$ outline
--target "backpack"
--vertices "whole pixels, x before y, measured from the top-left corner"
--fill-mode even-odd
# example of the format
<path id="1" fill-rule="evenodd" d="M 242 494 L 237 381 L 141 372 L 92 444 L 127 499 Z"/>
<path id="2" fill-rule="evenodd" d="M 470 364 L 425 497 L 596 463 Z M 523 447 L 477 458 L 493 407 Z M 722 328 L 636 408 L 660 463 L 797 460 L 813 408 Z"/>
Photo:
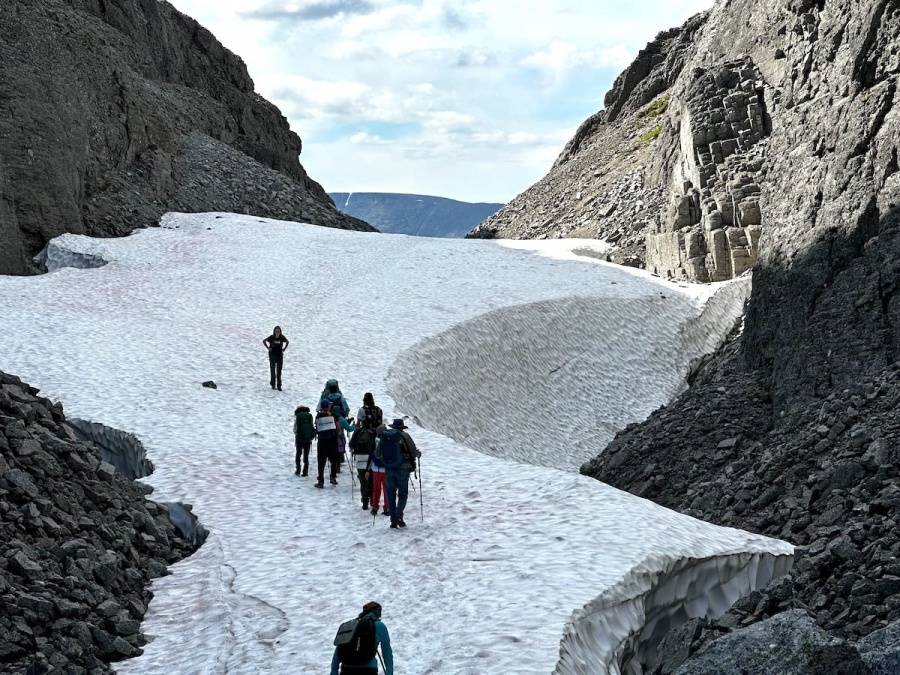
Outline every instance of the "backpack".
<path id="1" fill-rule="evenodd" d="M 370 455 L 375 448 L 376 440 L 376 434 L 373 428 L 364 427 L 359 430 L 356 437 L 355 444 L 354 454 L 361 455 Z"/>
<path id="2" fill-rule="evenodd" d="M 404 462 L 404 458 L 401 446 L 401 438 L 400 431 L 393 429 L 386 429 L 382 433 L 379 445 L 382 465 L 386 468 L 400 468 Z"/>
<path id="3" fill-rule="evenodd" d="M 294 425 L 294 434 L 297 439 L 303 441 L 311 441 L 315 436 L 315 429 L 312 416 L 305 406 L 296 410 Z"/>
<path id="4" fill-rule="evenodd" d="M 334 419 L 330 413 L 319 413 L 317 416 L 315 421 L 318 434 L 318 438 L 320 442 L 336 439 L 338 435 Z"/>
<path id="5" fill-rule="evenodd" d="M 366 666 L 375 658 L 377 650 L 377 643 L 374 619 L 369 616 L 364 618 L 351 620 L 341 624 L 335 637 L 333 643 L 336 647 L 340 664 L 352 666 Z"/>
<path id="6" fill-rule="evenodd" d="M 364 420 L 362 420 L 363 426 L 368 429 L 377 429 L 383 422 L 383 413 L 381 408 L 377 406 L 364 407 L 366 416 Z"/>

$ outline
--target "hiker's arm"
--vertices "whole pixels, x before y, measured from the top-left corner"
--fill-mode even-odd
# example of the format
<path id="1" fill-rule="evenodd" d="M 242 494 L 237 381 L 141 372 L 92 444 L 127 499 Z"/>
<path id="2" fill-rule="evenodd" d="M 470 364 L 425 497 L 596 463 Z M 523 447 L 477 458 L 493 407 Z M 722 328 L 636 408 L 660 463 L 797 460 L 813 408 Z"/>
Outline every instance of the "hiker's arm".
<path id="1" fill-rule="evenodd" d="M 288 351 L 287 350 L 287 349 L 290 343 L 289 339 L 282 335 L 284 344 L 283 343 L 282 352 Z"/>
<path id="2" fill-rule="evenodd" d="M 393 675 L 393 655 L 388 631 L 386 626 L 380 621 L 376 623 L 376 636 L 381 646 L 386 675 Z"/>
<path id="3" fill-rule="evenodd" d="M 335 648 L 331 665 L 330 675 L 339 675 L 339 661 L 338 652 L 337 648 Z"/>
<path id="4" fill-rule="evenodd" d="M 271 347 L 269 343 L 269 338 L 267 338 L 262 341 L 262 342 L 268 351 L 271 351 Z"/>
<path id="5" fill-rule="evenodd" d="M 339 419 L 341 428 L 352 433 L 356 431 L 356 427 L 353 425 L 351 425 L 345 418 L 341 417 Z"/>
<path id="6" fill-rule="evenodd" d="M 404 439 L 407 444 L 407 448 L 411 457 L 413 458 L 417 458 L 421 457 L 421 453 L 419 452 L 415 443 L 411 436 L 408 434 L 404 434 Z"/>

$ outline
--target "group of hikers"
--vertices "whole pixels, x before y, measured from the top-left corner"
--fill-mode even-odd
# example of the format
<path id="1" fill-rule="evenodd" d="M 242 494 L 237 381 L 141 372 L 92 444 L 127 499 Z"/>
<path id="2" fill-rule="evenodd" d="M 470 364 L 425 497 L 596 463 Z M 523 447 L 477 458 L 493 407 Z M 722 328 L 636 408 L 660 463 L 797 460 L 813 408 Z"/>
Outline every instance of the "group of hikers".
<path id="1" fill-rule="evenodd" d="M 309 407 L 301 404 L 295 408 L 293 429 L 295 438 L 295 475 L 305 477 L 309 476 L 309 458 L 312 442 L 316 440 L 317 479 L 314 487 L 324 490 L 326 465 L 330 467 L 329 482 L 335 486 L 349 447 L 351 458 L 346 461 L 358 475 L 362 509 L 377 517 L 380 507 L 383 516 L 389 516 L 391 529 L 405 528 L 404 513 L 408 498 L 410 477 L 416 470 L 421 454 L 401 418 L 393 419 L 390 425 L 385 425 L 381 408 L 376 405 L 372 393 L 366 392 L 355 419 L 350 416 L 350 407 L 336 379 L 328 379 L 313 414 Z M 381 620 L 382 608 L 378 602 L 368 602 L 357 618 L 341 625 L 334 640 L 335 647 L 330 671 L 331 675 L 378 675 L 379 660 L 386 675 L 393 675 L 393 656 L 388 630 Z M 270 387 L 281 391 L 283 356 L 290 342 L 277 325 L 263 343 L 269 353 Z M 346 433 L 351 435 L 348 443 Z"/>
<path id="2" fill-rule="evenodd" d="M 303 477 L 309 476 L 309 454 L 314 439 L 317 445 L 317 473 L 316 488 L 325 489 L 325 468 L 330 465 L 329 482 L 335 485 L 349 448 L 352 459 L 346 459 L 358 476 L 362 508 L 376 517 L 380 507 L 383 516 L 390 516 L 390 528 L 405 528 L 404 513 L 407 502 L 410 477 L 417 469 L 417 462 L 421 454 L 402 419 L 394 419 L 389 426 L 384 424 L 382 409 L 376 405 L 372 393 L 366 393 L 355 419 L 349 415 L 350 409 L 337 380 L 328 379 L 315 411 L 315 417 L 308 406 L 298 404 L 294 414 L 295 458 L 295 475 Z M 348 443 L 346 433 L 351 434 Z"/>

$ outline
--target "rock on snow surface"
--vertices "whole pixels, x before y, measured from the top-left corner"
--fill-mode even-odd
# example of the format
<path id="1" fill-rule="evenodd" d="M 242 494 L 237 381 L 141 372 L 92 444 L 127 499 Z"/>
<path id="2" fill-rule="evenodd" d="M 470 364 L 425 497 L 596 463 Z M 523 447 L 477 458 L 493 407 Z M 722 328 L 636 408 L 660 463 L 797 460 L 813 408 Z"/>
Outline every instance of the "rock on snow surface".
<path id="1" fill-rule="evenodd" d="M 143 628 L 153 639 L 142 657 L 119 667 L 121 673 L 259 673 L 320 672 L 330 660 L 332 631 L 370 598 L 381 601 L 396 649 L 398 673 L 547 673 L 555 666 L 561 634 L 573 612 L 600 597 L 630 601 L 634 569 L 661 576 L 687 558 L 720 558 L 752 552 L 788 556 L 792 548 L 781 542 L 696 521 L 570 472 L 488 456 L 418 426 L 411 430 L 423 450 L 425 523 L 418 521 L 418 496 L 411 491 L 407 531 L 397 532 L 363 512 L 344 472 L 339 487 L 320 492 L 293 475 L 292 410 L 297 403 L 313 404 L 325 379 L 336 376 L 353 406 L 370 390 L 389 417 L 397 411 L 386 389 L 385 375 L 399 354 L 421 340 L 495 309 L 575 297 L 635 300 L 646 320 L 645 330 L 659 332 L 655 349 L 679 349 L 681 332 L 700 312 L 701 302 L 686 291 L 636 272 L 593 261 L 572 262 L 502 248 L 493 242 L 449 241 L 339 231 L 239 216 L 167 216 L 162 228 L 104 242 L 106 266 L 91 270 L 65 269 L 37 278 L 0 277 L 0 303 L 4 308 L 0 367 L 17 373 L 64 401 L 70 413 L 135 432 L 158 468 L 150 479 L 156 498 L 190 502 L 212 534 L 202 549 L 154 585 L 155 598 Z M 259 342 L 277 322 L 293 342 L 285 360 L 285 392 L 269 390 L 266 358 Z M 579 658 L 593 659 L 629 636 L 604 634 L 605 644 L 576 645 Z M 657 316 L 642 302 L 663 294 L 681 309 Z M 595 349 L 628 358 L 603 340 L 607 327 L 597 318 Z M 220 386 L 216 392 L 195 385 L 212 376 Z M 605 386 L 634 387 L 631 378 Z M 650 372 L 670 364 L 648 360 Z M 628 619 L 641 619 L 639 601 Z M 679 605 L 678 592 L 666 602 Z"/>

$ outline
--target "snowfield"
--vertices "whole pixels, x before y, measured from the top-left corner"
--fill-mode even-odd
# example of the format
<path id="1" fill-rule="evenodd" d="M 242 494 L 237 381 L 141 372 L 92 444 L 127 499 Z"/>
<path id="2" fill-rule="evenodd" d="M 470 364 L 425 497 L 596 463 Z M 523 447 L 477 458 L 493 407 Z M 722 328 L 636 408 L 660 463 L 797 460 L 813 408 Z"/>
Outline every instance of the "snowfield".
<path id="1" fill-rule="evenodd" d="M 120 674 L 325 674 L 331 661 L 333 632 L 368 600 L 380 601 L 394 646 L 396 674 L 618 673 L 622 653 L 651 648 L 664 627 L 689 617 L 721 612 L 736 598 L 786 570 L 793 548 L 786 543 L 697 521 L 576 474 L 577 463 L 601 449 L 615 429 L 643 418 L 679 390 L 691 361 L 715 346 L 737 317 L 746 288 L 733 284 L 708 303 L 711 289 L 681 288 L 638 272 L 570 254 L 586 242 L 531 244 L 525 250 L 492 242 L 429 239 L 349 232 L 226 214 L 170 215 L 159 228 L 103 242 L 68 236 L 55 241 L 54 272 L 40 277 L 0 277 L 0 366 L 63 401 L 68 416 L 92 419 L 139 435 L 156 467 L 153 499 L 189 502 L 212 535 L 199 552 L 154 583 L 155 596 L 142 630 L 152 639 L 142 656 L 115 666 Z M 346 472 L 323 492 L 293 474 L 292 410 L 299 402 L 313 406 L 327 377 L 337 378 L 354 411 L 369 390 L 388 418 L 407 413 L 427 426 L 409 429 L 422 451 L 423 523 L 418 495 L 411 491 L 405 532 L 388 529 L 388 519 L 363 512 Z M 278 323 L 292 343 L 285 356 L 283 393 L 269 389 L 264 339 Z M 219 390 L 199 386 L 212 378 Z"/>

